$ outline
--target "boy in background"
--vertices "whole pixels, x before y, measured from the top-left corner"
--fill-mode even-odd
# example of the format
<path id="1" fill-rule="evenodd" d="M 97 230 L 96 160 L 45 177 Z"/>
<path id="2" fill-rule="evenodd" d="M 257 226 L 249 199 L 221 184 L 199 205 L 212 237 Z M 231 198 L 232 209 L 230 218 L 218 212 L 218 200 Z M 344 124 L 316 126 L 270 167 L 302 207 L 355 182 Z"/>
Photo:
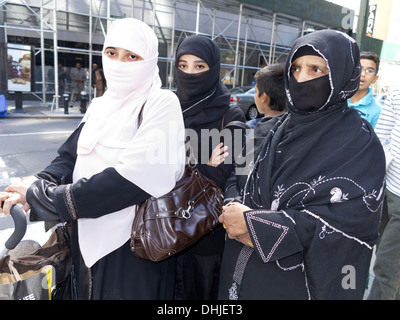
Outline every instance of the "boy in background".
<path id="1" fill-rule="evenodd" d="M 286 97 L 284 79 L 284 65 L 280 64 L 274 64 L 265 67 L 262 69 L 257 71 L 255 75 L 255 96 L 254 94 L 255 103 L 259 113 L 264 114 L 264 117 L 251 120 L 247 122 L 250 128 L 254 128 L 261 119 L 270 118 L 281 114 L 285 111 L 286 103 Z"/>
<path id="2" fill-rule="evenodd" d="M 373 97 L 371 85 L 377 81 L 379 77 L 377 74 L 379 69 L 380 59 L 375 53 L 371 52 L 361 52 L 360 56 L 361 72 L 360 82 L 359 89 L 348 101 L 348 106 L 355 108 L 359 112 L 360 116 L 368 121 L 372 126 L 375 129 L 382 107 L 380 103 Z"/>

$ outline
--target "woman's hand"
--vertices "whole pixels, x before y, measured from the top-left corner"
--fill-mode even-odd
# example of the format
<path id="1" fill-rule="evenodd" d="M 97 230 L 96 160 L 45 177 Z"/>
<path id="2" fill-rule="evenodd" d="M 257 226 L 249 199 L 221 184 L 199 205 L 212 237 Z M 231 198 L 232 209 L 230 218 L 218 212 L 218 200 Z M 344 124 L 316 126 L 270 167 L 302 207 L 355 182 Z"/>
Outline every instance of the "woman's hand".
<path id="1" fill-rule="evenodd" d="M 227 146 L 223 146 L 223 145 L 222 141 L 220 144 L 216 146 L 213 150 L 210 158 L 207 164 L 210 166 L 214 166 L 215 167 L 224 162 L 225 158 L 228 157 L 229 153 L 227 152 L 228 148 Z"/>
<path id="2" fill-rule="evenodd" d="M 30 208 L 29 204 L 26 201 L 26 192 L 33 182 L 37 180 L 37 178 L 33 176 L 22 178 L 20 182 L 11 185 L 7 187 L 4 191 L 0 193 L 0 202 L 4 213 L 7 217 L 10 213 L 11 207 L 15 204 L 19 203 L 23 205 L 23 209 L 26 213 Z"/>
<path id="3" fill-rule="evenodd" d="M 0 192 L 0 213 L 2 212 L 6 215 L 4 216 L 9 216 L 10 214 L 11 207 L 15 204 L 20 203 L 25 203 L 25 199 L 18 193 L 8 192 Z M 26 212 L 25 208 L 23 208 L 25 212 Z"/>
<path id="4" fill-rule="evenodd" d="M 252 209 L 237 202 L 232 202 L 223 207 L 223 211 L 219 218 L 220 223 L 222 223 L 227 232 L 229 238 L 237 240 L 248 246 L 254 247 L 251 240 L 244 217 L 244 212 Z"/>
<path id="5" fill-rule="evenodd" d="M 10 198 L 12 194 L 10 193 L 4 192 L 0 192 L 0 213 L 3 212 L 3 208 L 2 210 L 5 201 Z"/>

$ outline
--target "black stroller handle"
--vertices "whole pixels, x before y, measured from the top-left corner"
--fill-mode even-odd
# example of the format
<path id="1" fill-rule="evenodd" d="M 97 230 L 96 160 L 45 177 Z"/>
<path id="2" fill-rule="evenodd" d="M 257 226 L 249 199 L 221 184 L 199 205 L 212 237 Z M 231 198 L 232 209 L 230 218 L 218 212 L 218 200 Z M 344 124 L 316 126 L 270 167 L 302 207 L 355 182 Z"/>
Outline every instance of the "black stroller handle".
<path id="1" fill-rule="evenodd" d="M 11 217 L 13 218 L 14 222 L 14 231 L 5 244 L 6 249 L 11 250 L 15 248 L 25 235 L 27 227 L 27 220 L 25 214 L 25 213 L 22 208 L 17 205 L 13 205 L 10 211 Z"/>

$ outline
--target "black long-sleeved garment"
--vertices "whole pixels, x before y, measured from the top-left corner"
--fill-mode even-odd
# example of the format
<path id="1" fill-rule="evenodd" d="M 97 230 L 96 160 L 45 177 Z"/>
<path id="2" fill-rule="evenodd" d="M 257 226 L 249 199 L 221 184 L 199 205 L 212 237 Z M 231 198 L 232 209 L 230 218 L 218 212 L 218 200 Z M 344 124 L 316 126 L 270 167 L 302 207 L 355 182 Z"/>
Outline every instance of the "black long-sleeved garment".
<path id="1" fill-rule="evenodd" d="M 36 176 L 40 178 L 28 189 L 27 196 L 27 200 L 31 207 L 31 213 L 30 218 L 32 221 L 53 220 L 60 220 L 64 222 L 75 220 L 79 218 L 96 218 L 114 212 L 141 202 L 147 199 L 150 195 L 134 184 L 123 177 L 113 168 L 108 168 L 88 179 L 83 178 L 72 184 L 72 175 L 76 160 L 77 142 L 84 123 L 76 129 L 58 151 L 59 155 L 52 163 Z"/>
<path id="2" fill-rule="evenodd" d="M 108 168 L 88 179 L 82 178 L 72 184 L 72 175 L 76 160 L 77 144 L 83 123 L 58 150 L 59 154 L 52 163 L 41 172 L 37 174 L 38 180 L 28 189 L 27 200 L 31 207 L 30 220 L 35 221 L 72 222 L 71 235 L 71 247 L 73 264 L 75 272 L 77 299 L 172 299 L 174 280 L 175 257 L 173 257 L 159 263 L 155 263 L 138 258 L 130 251 L 129 239 L 124 245 L 102 258 L 89 269 L 85 266 L 80 252 L 78 238 L 78 218 L 96 218 L 139 203 L 151 196 L 134 184 L 124 178 L 113 168 Z M 110 230 L 110 232 L 117 232 L 117 230 Z"/>

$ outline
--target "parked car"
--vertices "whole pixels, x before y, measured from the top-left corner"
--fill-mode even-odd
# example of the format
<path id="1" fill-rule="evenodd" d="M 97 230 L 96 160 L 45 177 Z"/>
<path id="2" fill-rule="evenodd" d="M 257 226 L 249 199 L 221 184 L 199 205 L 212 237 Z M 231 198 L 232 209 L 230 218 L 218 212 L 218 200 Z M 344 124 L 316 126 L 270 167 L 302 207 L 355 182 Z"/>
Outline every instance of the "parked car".
<path id="1" fill-rule="evenodd" d="M 240 86 L 242 87 L 237 87 L 229 89 L 229 93 L 230 91 L 231 96 L 234 95 L 240 94 L 244 93 L 253 88 L 253 86 Z"/>
<path id="2" fill-rule="evenodd" d="M 230 105 L 236 107 L 234 106 L 241 108 L 245 115 L 248 120 L 255 119 L 262 116 L 258 111 L 254 100 L 255 88 L 252 88 L 243 93 L 231 94 L 230 101 Z"/>

